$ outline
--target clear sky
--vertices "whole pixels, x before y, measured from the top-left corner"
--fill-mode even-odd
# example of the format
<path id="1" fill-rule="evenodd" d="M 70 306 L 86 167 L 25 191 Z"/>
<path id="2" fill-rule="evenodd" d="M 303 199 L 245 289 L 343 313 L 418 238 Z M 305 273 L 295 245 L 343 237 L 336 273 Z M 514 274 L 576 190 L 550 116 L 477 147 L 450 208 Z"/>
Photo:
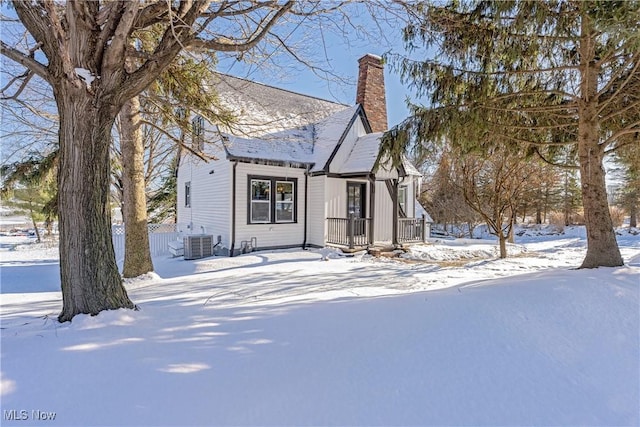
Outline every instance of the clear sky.
<path id="1" fill-rule="evenodd" d="M 279 54 L 266 60 L 262 59 L 256 64 L 250 65 L 231 59 L 221 59 L 218 69 L 222 72 L 300 93 L 347 104 L 355 104 L 356 86 L 358 71 L 358 59 L 368 53 L 381 56 L 389 51 L 404 52 L 401 37 L 403 22 L 386 17 L 373 24 L 372 18 L 365 13 L 354 18 L 355 25 L 360 25 L 370 31 L 368 35 L 353 29 L 345 35 L 331 30 L 320 30 L 310 44 L 308 39 L 300 44 L 302 56 L 318 64 L 324 69 L 330 68 L 338 77 L 316 72 L 285 54 Z M 407 117 L 408 111 L 405 101 L 410 92 L 401 84 L 399 75 L 391 71 L 389 66 L 385 64 L 385 81 L 389 127 L 397 124 Z"/>

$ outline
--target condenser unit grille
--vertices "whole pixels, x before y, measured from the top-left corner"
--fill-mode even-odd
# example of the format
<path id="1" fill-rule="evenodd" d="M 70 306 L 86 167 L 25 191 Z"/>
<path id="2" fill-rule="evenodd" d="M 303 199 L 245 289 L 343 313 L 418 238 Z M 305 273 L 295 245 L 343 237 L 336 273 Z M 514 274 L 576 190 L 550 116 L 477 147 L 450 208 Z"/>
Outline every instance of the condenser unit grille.
<path id="1" fill-rule="evenodd" d="M 184 237 L 184 259 L 188 260 L 191 259 L 197 259 L 212 256 L 213 254 L 213 235 L 192 235 Z"/>

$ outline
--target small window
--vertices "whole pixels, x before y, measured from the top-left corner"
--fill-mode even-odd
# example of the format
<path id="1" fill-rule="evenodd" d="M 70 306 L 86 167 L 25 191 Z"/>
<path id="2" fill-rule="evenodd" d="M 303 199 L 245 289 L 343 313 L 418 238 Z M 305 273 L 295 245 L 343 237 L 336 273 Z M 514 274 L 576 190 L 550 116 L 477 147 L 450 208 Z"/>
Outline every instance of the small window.
<path id="1" fill-rule="evenodd" d="M 204 118 L 198 115 L 193 118 L 192 123 L 192 147 L 194 150 L 203 151 L 204 147 Z"/>
<path id="2" fill-rule="evenodd" d="M 185 185 L 185 207 L 191 207 L 191 182 L 186 182 Z"/>
<path id="3" fill-rule="evenodd" d="M 400 186 L 398 189 L 398 200 L 399 208 L 400 212 L 399 213 L 400 217 L 407 217 L 407 213 L 408 191 L 408 187 L 406 186 Z"/>
<path id="4" fill-rule="evenodd" d="M 255 176 L 250 176 L 248 181 L 249 185 L 248 208 L 248 224 L 273 223 L 294 223 L 297 221 L 296 214 L 296 192 L 297 178 L 286 178 Z"/>
<path id="5" fill-rule="evenodd" d="M 251 179 L 251 196 L 250 211 L 251 209 L 250 217 L 252 223 L 267 223 L 271 222 L 271 196 L 270 198 L 271 190 L 271 181 L 259 179 Z"/>

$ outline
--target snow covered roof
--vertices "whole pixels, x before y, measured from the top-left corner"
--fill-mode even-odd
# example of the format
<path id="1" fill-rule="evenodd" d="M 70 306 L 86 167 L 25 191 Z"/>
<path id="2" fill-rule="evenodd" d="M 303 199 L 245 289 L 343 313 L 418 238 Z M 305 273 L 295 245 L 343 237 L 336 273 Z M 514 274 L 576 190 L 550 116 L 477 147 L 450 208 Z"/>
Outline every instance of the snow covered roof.
<path id="1" fill-rule="evenodd" d="M 301 128 L 297 128 L 264 136 L 260 138 L 243 138 L 231 135 L 228 135 L 225 145 L 227 152 L 231 158 L 247 160 L 262 160 L 290 164 L 309 165 L 314 163 L 313 152 L 313 126 L 309 125 Z"/>
<path id="2" fill-rule="evenodd" d="M 263 160 L 290 164 L 313 165 L 312 171 L 322 170 L 336 147 L 342 136 L 354 119 L 358 111 L 358 105 L 341 110 L 319 122 L 295 128 L 263 135 L 259 138 L 245 138 L 231 135 L 227 135 L 226 149 L 231 158 L 250 160 Z M 374 162 L 377 154 L 373 154 Z"/>
<path id="3" fill-rule="evenodd" d="M 408 175 L 421 176 L 423 175 L 409 160 L 406 156 L 403 156 L 403 159 L 402 164 L 406 174 Z"/>
<path id="4" fill-rule="evenodd" d="M 426 222 L 432 223 L 434 222 L 432 218 L 429 214 L 417 199 L 416 199 L 415 203 L 415 207 L 414 218 L 421 218 L 423 214 L 425 217 Z"/>
<path id="5" fill-rule="evenodd" d="M 317 122 L 341 110 L 349 108 L 350 106 L 278 88 L 232 76 L 218 73 L 212 83 L 222 103 L 233 112 L 237 120 L 231 127 L 222 130 L 226 133 L 249 138 L 300 127 Z"/>
<path id="6" fill-rule="evenodd" d="M 219 129 L 226 137 L 225 148 L 230 158 L 248 161 L 266 161 L 281 164 L 291 164 L 311 166 L 310 172 L 322 172 L 343 137 L 360 114 L 362 109 L 360 105 L 349 106 L 281 89 L 223 74 L 217 74 L 214 85 L 222 102 L 233 111 L 237 118 L 237 122 L 229 128 Z M 348 174 L 372 172 L 379 153 L 381 133 L 361 135 L 356 142 L 344 164 L 339 166 L 337 173 Z M 406 160 L 404 166 L 406 172 L 411 175 L 422 175 Z"/>
<path id="7" fill-rule="evenodd" d="M 340 166 L 336 172 L 342 174 L 367 173 L 372 171 L 379 154 L 380 140 L 382 133 L 373 133 L 359 137 L 356 141 L 347 159 L 344 164 Z"/>
<path id="8" fill-rule="evenodd" d="M 360 107 L 355 105 L 334 114 L 317 123 L 315 126 L 314 148 L 315 164 L 311 171 L 313 172 L 323 170 L 341 138 L 356 116 Z"/>

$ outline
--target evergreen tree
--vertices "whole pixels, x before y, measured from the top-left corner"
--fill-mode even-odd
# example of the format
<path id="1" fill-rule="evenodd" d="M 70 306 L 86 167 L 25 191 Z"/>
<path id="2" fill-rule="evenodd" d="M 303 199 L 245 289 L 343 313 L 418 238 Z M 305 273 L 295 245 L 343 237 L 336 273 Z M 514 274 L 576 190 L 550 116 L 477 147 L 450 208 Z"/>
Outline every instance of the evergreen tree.
<path id="1" fill-rule="evenodd" d="M 622 167 L 621 188 L 616 195 L 617 201 L 625 210 L 629 216 L 629 223 L 630 227 L 637 227 L 637 220 L 640 203 L 640 140 L 634 144 L 631 144 L 618 151 L 617 161 Z"/>
<path id="2" fill-rule="evenodd" d="M 606 155 L 627 143 L 628 136 L 640 132 L 640 65 L 638 60 L 640 56 L 640 2 L 568 1 L 452 1 L 445 4 L 421 2 L 405 4 L 413 21 L 403 29 L 407 48 L 416 55 L 424 47 L 432 59 L 418 60 L 407 57 L 391 57 L 391 61 L 419 96 L 428 97 L 428 106 L 412 106 L 412 116 L 400 126 L 387 134 L 383 145 L 393 153 L 400 153 L 410 139 L 416 136 L 423 141 L 433 140 L 445 135 L 452 141 L 463 146 L 483 146 L 497 144 L 520 144 L 548 160 L 559 150 L 568 149 L 577 154 L 588 242 L 588 249 L 581 267 L 618 266 L 624 264 L 616 241 L 608 206 L 603 161 Z"/>
<path id="3" fill-rule="evenodd" d="M 45 222 L 49 234 L 51 225 L 54 221 L 57 214 L 56 209 L 56 202 L 57 193 L 55 183 L 56 161 L 56 155 L 53 153 L 47 156 L 34 155 L 24 161 L 3 165 L 0 169 L 3 183 L 0 193 L 3 205 L 12 208 L 14 212 L 28 215 L 35 230 L 37 241 L 41 241 L 40 229 L 37 222 Z"/>

